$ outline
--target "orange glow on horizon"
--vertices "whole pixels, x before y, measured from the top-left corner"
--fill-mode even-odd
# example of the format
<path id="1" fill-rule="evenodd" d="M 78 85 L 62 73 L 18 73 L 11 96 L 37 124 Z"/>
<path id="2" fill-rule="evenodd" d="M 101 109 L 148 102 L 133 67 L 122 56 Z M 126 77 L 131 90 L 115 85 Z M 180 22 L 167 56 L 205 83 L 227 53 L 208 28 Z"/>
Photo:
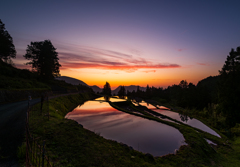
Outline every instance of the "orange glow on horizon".
<path id="1" fill-rule="evenodd" d="M 67 76 L 72 77 L 80 80 L 91 86 L 96 85 L 102 89 L 106 82 L 109 82 L 112 90 L 116 88 L 121 85 L 126 86 L 134 85 L 138 85 L 143 87 L 150 86 L 167 88 L 166 87 L 176 84 L 179 84 L 181 80 L 185 80 L 189 83 L 191 82 L 196 85 L 200 80 L 205 78 L 209 76 L 208 73 L 209 73 L 208 69 L 203 70 L 199 71 L 191 70 L 191 67 L 187 68 L 182 68 L 177 70 L 175 69 L 165 69 L 151 70 L 147 71 L 143 69 L 137 70 L 133 72 L 128 72 L 120 70 L 114 70 L 92 69 L 89 68 L 85 69 L 67 69 L 61 70 L 61 76 Z"/>
<path id="2" fill-rule="evenodd" d="M 138 85 L 142 87 L 146 87 L 147 85 L 157 87 L 161 87 L 165 88 L 175 84 L 179 84 L 181 80 L 185 80 L 189 83 L 191 82 L 196 85 L 199 81 L 211 75 L 213 76 L 218 75 L 218 71 L 215 71 L 216 67 L 213 67 L 209 65 L 204 65 L 200 65 L 190 66 L 185 66 L 170 68 L 171 67 L 165 68 L 144 68 L 143 66 L 139 68 L 129 68 L 129 66 L 122 70 L 120 67 L 115 67 L 108 69 L 106 69 L 110 67 L 102 68 L 94 68 L 96 67 L 88 68 L 77 68 L 75 65 L 72 69 L 71 66 L 67 67 L 63 65 L 60 69 L 61 76 L 67 76 L 78 79 L 84 82 L 90 86 L 96 85 L 102 89 L 106 82 L 109 82 L 112 90 L 116 88 L 121 85 L 126 86 L 134 85 Z M 25 69 L 27 68 L 31 70 L 30 66 L 21 65 L 17 65 L 18 68 Z"/>

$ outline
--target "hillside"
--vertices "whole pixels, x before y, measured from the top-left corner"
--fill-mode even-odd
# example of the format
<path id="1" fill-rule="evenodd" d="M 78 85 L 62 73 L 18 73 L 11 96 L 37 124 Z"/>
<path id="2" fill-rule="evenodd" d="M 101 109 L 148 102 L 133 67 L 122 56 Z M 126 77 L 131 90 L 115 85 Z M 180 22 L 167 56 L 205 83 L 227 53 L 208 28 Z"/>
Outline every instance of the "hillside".
<path id="1" fill-rule="evenodd" d="M 38 78 L 37 74 L 26 69 L 19 69 L 11 65 L 4 62 L 0 59 L 0 89 L 8 89 L 6 90 L 13 89 L 37 89 L 41 88 L 46 89 L 50 89 L 49 85 L 46 84 L 38 80 Z"/>
<path id="2" fill-rule="evenodd" d="M 63 80 L 67 83 L 74 85 L 80 85 L 78 84 L 85 86 L 89 86 L 87 84 L 82 81 L 81 80 L 66 76 L 61 76 L 54 79 L 60 80 Z"/>
<path id="3" fill-rule="evenodd" d="M 56 78 L 54 78 L 58 80 L 65 81 L 67 83 L 74 85 L 80 85 L 78 84 L 85 86 L 92 88 L 92 89 L 95 93 L 99 92 L 100 94 L 102 91 L 102 89 L 95 85 L 91 86 L 88 85 L 84 82 L 78 79 L 66 76 L 61 76 Z"/>
<path id="4" fill-rule="evenodd" d="M 46 92 L 47 91 L 51 94 L 67 93 L 71 93 L 83 90 L 88 90 L 88 87 L 82 86 L 78 86 L 67 83 L 63 80 L 45 80 L 41 79 L 37 73 L 29 70 L 27 69 L 19 69 L 10 64 L 8 64 L 4 62 L 0 59 L 0 103 L 6 103 L 24 100 L 30 95 L 34 98 L 40 97 L 41 94 Z"/>
<path id="5" fill-rule="evenodd" d="M 102 89 L 95 85 L 91 86 L 88 87 L 91 87 L 94 92 L 97 93 L 97 92 L 101 93 L 102 91 Z"/>

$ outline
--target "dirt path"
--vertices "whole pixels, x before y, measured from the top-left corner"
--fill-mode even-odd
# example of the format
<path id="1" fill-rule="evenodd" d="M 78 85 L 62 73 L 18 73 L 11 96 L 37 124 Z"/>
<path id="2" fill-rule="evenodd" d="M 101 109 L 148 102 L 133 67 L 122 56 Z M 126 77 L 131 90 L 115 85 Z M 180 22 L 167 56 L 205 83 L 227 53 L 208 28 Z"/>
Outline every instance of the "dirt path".
<path id="1" fill-rule="evenodd" d="M 17 152 L 18 146 L 20 146 L 24 139 L 25 125 L 26 114 L 28 106 L 28 101 L 26 100 L 27 101 L 23 101 L 1 105 L 0 106 L 0 166 L 7 167 L 16 167 L 20 165 L 18 165 L 17 156 Z M 31 100 L 30 105 L 33 105 L 40 102 L 40 98 L 36 99 Z M 56 98 L 56 97 L 70 95 L 68 94 L 62 94 L 64 95 L 60 95 L 49 97 L 49 99 Z M 70 93 L 73 94 L 78 94 L 76 93 Z"/>

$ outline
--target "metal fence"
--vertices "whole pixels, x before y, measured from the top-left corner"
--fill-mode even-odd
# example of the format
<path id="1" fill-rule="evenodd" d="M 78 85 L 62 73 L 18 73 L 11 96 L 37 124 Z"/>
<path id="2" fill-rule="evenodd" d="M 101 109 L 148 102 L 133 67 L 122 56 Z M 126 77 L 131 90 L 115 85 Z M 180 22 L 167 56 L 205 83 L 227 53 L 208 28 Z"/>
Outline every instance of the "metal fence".
<path id="1" fill-rule="evenodd" d="M 34 138 L 31 134 L 31 133 L 29 129 L 29 113 L 30 111 L 28 107 L 26 118 L 26 167 L 52 167 L 56 166 L 56 164 L 50 160 L 49 156 L 46 155 L 47 152 L 45 146 L 45 140 L 41 140 L 40 138 Z"/>

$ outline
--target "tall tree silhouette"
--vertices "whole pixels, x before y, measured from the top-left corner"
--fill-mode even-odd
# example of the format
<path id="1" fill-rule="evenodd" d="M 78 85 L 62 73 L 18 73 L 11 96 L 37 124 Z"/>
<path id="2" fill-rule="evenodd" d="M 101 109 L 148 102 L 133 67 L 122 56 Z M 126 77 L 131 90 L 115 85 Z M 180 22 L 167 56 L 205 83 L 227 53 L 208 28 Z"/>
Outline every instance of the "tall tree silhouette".
<path id="1" fill-rule="evenodd" d="M 27 59 L 32 61 L 26 63 L 32 65 L 32 68 L 36 70 L 42 79 L 48 79 L 46 80 L 52 79 L 55 77 L 60 76 L 59 71 L 59 67 L 61 66 L 58 61 L 58 54 L 56 51 L 50 40 L 44 40 L 46 41 L 35 42 L 31 42 L 31 44 L 27 46 L 26 54 L 22 56 L 24 56 Z"/>
<path id="2" fill-rule="evenodd" d="M 107 81 L 105 85 L 104 84 L 103 92 L 102 93 L 106 96 L 111 96 L 111 88 L 109 83 Z"/>
<path id="3" fill-rule="evenodd" d="M 181 88 L 187 88 L 188 86 L 188 82 L 186 80 L 182 80 L 179 85 Z"/>
<path id="4" fill-rule="evenodd" d="M 226 116 L 226 123 L 231 127 L 240 122 L 240 95 L 239 97 L 240 91 L 240 48 L 239 46 L 236 50 L 232 49 L 227 57 L 227 59 L 224 64 L 222 70 L 219 71 L 220 75 L 219 90 L 219 96 L 218 94 L 219 100 L 219 104 L 218 111 L 222 113 Z"/>
<path id="5" fill-rule="evenodd" d="M 16 52 L 15 47 L 13 43 L 12 37 L 10 35 L 6 29 L 5 31 L 5 26 L 2 22 L 0 18 L 0 59 L 3 59 L 6 63 L 9 60 L 11 60 L 11 58 L 15 58 L 16 56 Z"/>
<path id="6" fill-rule="evenodd" d="M 148 98 L 151 96 L 151 89 L 148 84 L 146 88 L 146 93 L 145 93 Z"/>
<path id="7" fill-rule="evenodd" d="M 125 95 L 126 97 L 126 91 L 124 86 L 121 86 L 119 92 L 118 91 L 118 95 L 120 98 L 124 98 Z"/>

